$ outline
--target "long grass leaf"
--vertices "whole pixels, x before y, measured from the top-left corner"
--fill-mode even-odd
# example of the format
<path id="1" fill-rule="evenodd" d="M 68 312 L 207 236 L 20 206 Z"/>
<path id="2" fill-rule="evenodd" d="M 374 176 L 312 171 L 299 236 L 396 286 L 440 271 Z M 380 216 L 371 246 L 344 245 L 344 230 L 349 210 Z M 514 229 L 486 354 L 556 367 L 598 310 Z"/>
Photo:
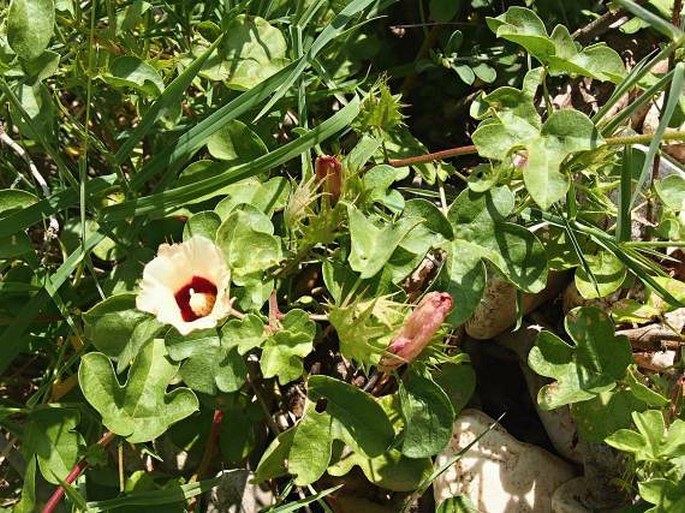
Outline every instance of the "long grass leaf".
<path id="1" fill-rule="evenodd" d="M 681 98 L 682 90 L 685 79 L 685 63 L 679 62 L 675 67 L 670 89 L 668 96 L 668 101 L 663 110 L 660 122 L 654 134 L 651 142 L 635 189 L 631 197 L 629 209 L 632 209 L 648 177 L 651 165 L 653 164 L 654 157 L 660 146 L 662 137 L 670 121 Z"/>
<path id="2" fill-rule="evenodd" d="M 102 210 L 103 222 L 109 223 L 131 217 L 164 213 L 167 209 L 211 195 L 221 188 L 245 178 L 267 171 L 292 159 L 328 138 L 348 127 L 359 111 L 359 101 L 357 97 L 345 107 L 318 126 L 312 129 L 297 139 L 250 162 L 227 169 L 225 163 L 218 162 L 213 165 L 215 175 L 209 178 L 159 193 L 113 205 Z"/>
<path id="3" fill-rule="evenodd" d="M 203 54 L 198 57 L 180 74 L 168 85 L 146 112 L 139 124 L 112 158 L 115 165 L 121 165 L 129 156 L 133 149 L 145 136 L 157 120 L 161 111 L 165 108 L 174 104 L 180 101 L 181 96 L 201 69 L 205 62 L 218 46 L 222 38 L 221 35 Z"/>
<path id="4" fill-rule="evenodd" d="M 631 225 L 632 221 L 630 209 L 630 204 L 632 180 L 633 155 L 633 151 L 630 146 L 626 146 L 623 152 L 623 156 L 621 168 L 621 175 L 619 188 L 618 207 L 616 234 L 616 242 L 629 241 L 631 234 Z"/>
<path id="5" fill-rule="evenodd" d="M 276 90 L 284 82 L 291 71 L 295 67 L 294 63 L 287 66 L 248 91 L 243 93 L 190 129 L 167 148 L 153 157 L 130 182 L 132 190 L 138 190 L 151 178 L 161 171 L 172 175 L 182 167 L 195 152 L 205 144 L 210 136 L 231 121 L 252 109 Z"/>
<path id="6" fill-rule="evenodd" d="M 353 17 L 361 12 L 377 0 L 354 0 L 345 6 L 345 7 L 322 31 L 306 52 L 303 58 L 297 61 L 296 65 L 287 78 L 274 95 L 266 104 L 255 118 L 255 122 L 269 112 L 274 105 L 284 96 L 320 51 L 331 41 L 343 33 L 345 27 Z"/>
<path id="7" fill-rule="evenodd" d="M 342 487 L 344 485 L 339 485 L 321 491 L 315 494 L 296 501 L 291 503 L 267 510 L 267 513 L 288 513 L 293 512 L 311 503 L 319 501 Z"/>
<path id="8" fill-rule="evenodd" d="M 105 238 L 104 234 L 95 233 L 86 240 L 84 245 L 80 247 L 67 257 L 58 270 L 46 279 L 43 290 L 34 295 L 21 310 L 13 322 L 0 336 L 0 374 L 4 372 L 11 362 L 26 346 L 28 341 L 22 335 L 40 310 L 50 298 L 48 291 L 55 291 L 60 288 L 84 258 L 86 252 L 90 251 Z"/>
<path id="9" fill-rule="evenodd" d="M 112 499 L 99 501 L 87 502 L 88 513 L 99 513 L 112 510 L 123 507 L 144 506 L 155 506 L 180 503 L 210 490 L 220 482 L 221 478 L 215 478 L 211 479 L 175 486 L 157 490 L 134 493 Z"/>
<path id="10" fill-rule="evenodd" d="M 48 198 L 41 200 L 34 204 L 10 214 L 0 220 L 0 238 L 9 236 L 26 229 L 34 224 L 39 222 L 60 211 L 78 204 L 79 196 L 78 188 L 70 188 L 53 194 Z M 105 191 L 116 183 L 117 177 L 113 174 L 89 180 L 86 184 L 86 197 Z"/>

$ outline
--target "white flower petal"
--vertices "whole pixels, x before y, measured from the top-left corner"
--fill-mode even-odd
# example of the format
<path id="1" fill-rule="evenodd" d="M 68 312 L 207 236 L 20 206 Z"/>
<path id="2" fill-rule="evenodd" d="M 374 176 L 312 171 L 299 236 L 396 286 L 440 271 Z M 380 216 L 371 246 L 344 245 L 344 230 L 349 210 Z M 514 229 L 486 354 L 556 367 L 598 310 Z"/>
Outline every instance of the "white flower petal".
<path id="1" fill-rule="evenodd" d="M 230 274 L 221 250 L 209 239 L 202 237 L 193 237 L 187 241 L 177 244 L 160 244 L 157 256 L 145 266 L 140 291 L 136 299 L 136 308 L 154 314 L 160 322 L 174 326 L 183 336 L 195 330 L 215 327 L 219 321 L 228 316 L 230 309 L 230 299 L 229 294 Z M 176 293 L 191 283 L 194 277 L 203 278 L 211 282 L 217 289 L 217 296 L 211 312 L 205 316 L 189 321 L 183 320 L 183 314 L 175 298 Z"/>

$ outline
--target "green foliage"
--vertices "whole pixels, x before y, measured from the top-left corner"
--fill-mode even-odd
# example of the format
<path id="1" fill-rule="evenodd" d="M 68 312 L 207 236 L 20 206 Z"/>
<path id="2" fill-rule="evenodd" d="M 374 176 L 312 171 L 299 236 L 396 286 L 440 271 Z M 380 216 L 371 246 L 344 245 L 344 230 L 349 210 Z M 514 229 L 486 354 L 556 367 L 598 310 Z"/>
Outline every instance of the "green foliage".
<path id="1" fill-rule="evenodd" d="M 190 415 L 198 409 L 198 401 L 193 392 L 186 388 L 176 388 L 167 394 L 167 388 L 179 367 L 166 359 L 166 351 L 163 340 L 156 339 L 143 346 L 133 362 L 125 386 L 121 385 L 106 354 L 95 352 L 89 353 L 83 357 L 79 369 L 79 383 L 84 396 L 102 417 L 102 422 L 108 429 L 134 443 L 150 441 L 165 432 L 170 425 Z"/>
<path id="2" fill-rule="evenodd" d="M 555 383 L 544 386 L 539 392 L 538 401 L 543 408 L 550 409 L 591 399 L 600 393 L 612 390 L 616 385 L 616 381 L 623 377 L 632 359 L 630 344 L 624 336 L 615 336 L 613 324 L 607 315 L 597 308 L 589 307 L 582 307 L 568 314 L 565 324 L 568 333 L 575 345 L 571 346 L 552 333 L 545 331 L 540 334 L 528 357 L 528 365 L 538 374 L 555 379 Z"/>
<path id="3" fill-rule="evenodd" d="M 404 511 L 444 469 L 434 469 L 432 460 L 449 442 L 454 421 L 476 389 L 476 374 L 450 338 L 481 304 L 490 308 L 487 281 L 495 273 L 516 287 L 518 317 L 546 284 L 549 269 L 571 271 L 582 298 L 607 302 L 607 313 L 585 306 L 565 319 L 569 344 L 557 333 L 543 332 L 529 356 L 532 369 L 552 380 L 537 398 L 545 409 L 569 405 L 581 441 L 610 444 L 631 457 L 630 487 L 657 512 L 683 509 L 683 423 L 676 379 L 683 361 L 660 373 L 635 366 L 629 343 L 615 333 L 629 324 L 667 323 L 685 298 L 675 252 L 685 237 L 685 182 L 680 175 L 661 176 L 652 167 L 665 139 L 682 141 L 683 30 L 672 25 L 669 2 L 617 2 L 636 18 L 620 29 L 637 32 L 636 55 L 656 51 L 627 70 L 615 48 L 624 48 L 626 37 L 611 27 L 586 44 L 591 13 L 605 5 L 530 2 L 507 9 L 490 0 L 409 2 L 404 10 L 373 0 L 242 2 L 90 2 L 13 0 L 0 9 L 0 136 L 0 370 L 0 422 L 27 463 L 25 472 L 7 474 L 16 512 L 40 508 L 45 484 L 64 486 L 66 508 L 94 511 L 137 507 L 176 512 L 216 484 L 213 480 L 184 484 L 184 476 L 257 465 L 255 481 L 268 483 L 278 499 L 271 512 L 293 511 L 315 501 L 326 511 L 325 473 L 345 481 L 356 466 L 370 483 L 369 493 L 398 505 L 398 495 L 379 491 L 410 493 Z M 391 376 L 377 368 L 389 346 L 410 329 L 407 318 L 425 293 L 449 292 L 455 307 L 424 353 Z M 143 268 L 172 244 L 201 237 L 216 245 L 230 272 L 214 292 L 192 289 L 215 272 L 197 254 L 191 269 L 166 269 L 142 282 Z M 179 316 L 174 328 L 136 307 L 136 297 L 152 278 L 168 292 L 158 305 Z M 117 490 L 111 440 L 125 450 L 119 462 L 139 469 L 142 457 L 158 460 L 152 471 L 135 471 Z M 316 163 L 330 157 L 339 162 L 340 197 L 317 174 Z M 664 95 L 655 134 L 640 135 L 639 113 Z M 86 484 L 64 482 L 77 460 L 87 458 Z M 436 505 L 441 513 L 474 509 L 464 496 Z M 211 329 L 182 330 L 192 318 L 211 315 Z M 294 485 L 310 495 L 289 503 Z M 559 302 L 549 300 L 545 310 L 552 320 Z M 386 508 L 362 498 L 356 508 Z M 650 208 L 636 217 L 632 210 L 646 201 Z M 635 241 L 638 220 L 645 232 Z M 457 144 L 458 149 L 425 156 Z"/>
<path id="4" fill-rule="evenodd" d="M 54 32 L 55 16 L 54 0 L 11 0 L 7 19 L 7 39 L 10 46 L 23 61 L 32 61 L 39 58 L 48 45 Z"/>
<path id="5" fill-rule="evenodd" d="M 534 234 L 522 227 L 506 221 L 514 206 L 514 196 L 507 187 L 499 187 L 480 194 L 467 189 L 461 193 L 450 207 L 447 216 L 452 226 L 453 238 L 445 247 L 449 254 L 445 268 L 449 281 L 446 289 L 454 299 L 455 306 L 448 319 L 454 325 L 462 324 L 472 315 L 482 296 L 486 278 L 484 260 L 490 261 L 508 280 L 526 292 L 537 292 L 543 289 L 546 281 L 547 261 L 544 249 Z"/>

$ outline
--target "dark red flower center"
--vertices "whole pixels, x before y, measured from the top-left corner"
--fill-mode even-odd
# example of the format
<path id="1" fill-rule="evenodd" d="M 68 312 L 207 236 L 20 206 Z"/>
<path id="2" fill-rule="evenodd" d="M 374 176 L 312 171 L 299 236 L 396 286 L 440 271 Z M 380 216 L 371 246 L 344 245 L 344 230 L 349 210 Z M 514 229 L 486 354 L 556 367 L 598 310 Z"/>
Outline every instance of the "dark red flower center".
<path id="1" fill-rule="evenodd" d="M 193 276 L 189 283 L 185 285 L 175 293 L 175 299 L 181 311 L 182 317 L 185 322 L 190 322 L 206 315 L 210 312 L 217 295 L 217 287 L 210 281 L 205 278 L 197 276 Z M 198 309 L 194 302 L 191 302 L 191 297 L 197 294 L 201 294 L 205 296 L 205 301 L 202 301 L 209 307 L 209 311 L 203 313 L 202 309 Z"/>

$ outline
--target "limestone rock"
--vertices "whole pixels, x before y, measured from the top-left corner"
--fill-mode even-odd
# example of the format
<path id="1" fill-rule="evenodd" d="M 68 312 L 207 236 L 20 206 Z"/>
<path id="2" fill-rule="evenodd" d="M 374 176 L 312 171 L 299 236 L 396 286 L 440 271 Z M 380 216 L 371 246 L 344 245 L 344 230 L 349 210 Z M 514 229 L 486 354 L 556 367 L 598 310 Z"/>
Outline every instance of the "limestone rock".
<path id="1" fill-rule="evenodd" d="M 246 469 L 235 469 L 220 472 L 217 476 L 221 478 L 219 484 L 212 489 L 207 508 L 207 513 L 256 513 L 273 504 L 274 496 L 271 491 L 250 483 L 253 477 L 253 473 Z"/>
<path id="2" fill-rule="evenodd" d="M 496 426 L 477 442 L 454 464 L 434 482 L 434 495 L 437 504 L 452 496 L 467 495 L 481 513 L 548 513 L 552 511 L 552 493 L 562 484 L 575 476 L 573 468 L 561 459 L 538 447 L 518 441 L 500 426 Z M 462 449 L 472 442 L 495 421 L 478 410 L 464 410 L 455 422 L 452 440 L 448 449 L 438 456 L 436 464 L 441 467 Z"/>

